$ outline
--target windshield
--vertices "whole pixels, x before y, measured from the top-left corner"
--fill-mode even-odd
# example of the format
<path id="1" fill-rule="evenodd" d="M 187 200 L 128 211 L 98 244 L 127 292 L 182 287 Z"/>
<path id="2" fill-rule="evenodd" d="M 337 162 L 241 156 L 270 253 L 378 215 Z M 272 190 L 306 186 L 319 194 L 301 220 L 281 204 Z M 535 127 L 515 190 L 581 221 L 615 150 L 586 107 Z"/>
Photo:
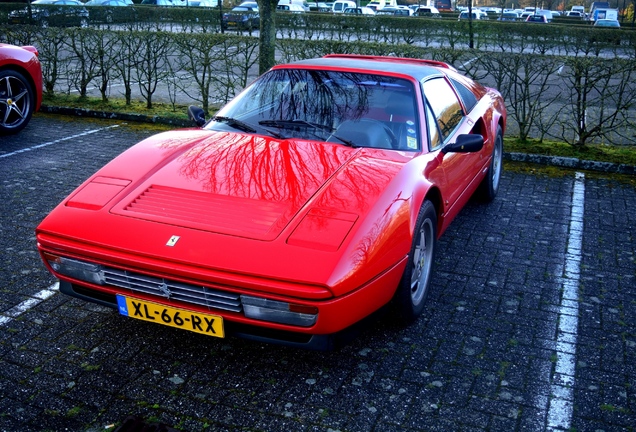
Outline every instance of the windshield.
<path id="1" fill-rule="evenodd" d="M 237 127 L 237 121 L 242 123 L 242 130 L 250 132 L 244 126 L 249 125 L 260 134 L 265 127 L 274 136 L 286 139 L 294 138 L 346 143 L 358 147 L 375 147 L 380 148 L 414 150 L 419 146 L 419 130 L 417 124 L 414 86 L 409 80 L 373 74 L 317 70 L 281 69 L 268 72 L 217 113 L 209 127 L 216 130 L 226 130 Z"/>

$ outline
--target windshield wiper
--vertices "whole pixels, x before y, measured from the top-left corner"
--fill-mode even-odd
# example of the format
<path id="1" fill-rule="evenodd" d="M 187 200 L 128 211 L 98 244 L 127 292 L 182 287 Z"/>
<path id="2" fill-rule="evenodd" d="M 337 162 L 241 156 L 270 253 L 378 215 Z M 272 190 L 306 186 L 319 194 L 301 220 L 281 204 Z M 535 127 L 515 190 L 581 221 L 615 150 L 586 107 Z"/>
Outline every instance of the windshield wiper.
<path id="1" fill-rule="evenodd" d="M 340 137 L 336 135 L 332 134 L 330 138 L 335 138 L 340 141 L 344 144 L 350 147 L 354 148 L 358 147 L 355 143 L 351 141 Z"/>
<path id="2" fill-rule="evenodd" d="M 215 116 L 210 120 L 214 121 L 226 123 L 232 127 L 246 132 L 255 133 L 258 131 L 255 128 L 237 119 L 231 117 L 219 116 Z"/>
<path id="3" fill-rule="evenodd" d="M 286 128 L 302 126 L 325 130 L 331 133 L 334 129 L 330 126 L 311 122 L 304 120 L 296 119 L 294 120 L 265 120 L 259 121 L 260 125 L 273 127 Z"/>
<path id="4" fill-rule="evenodd" d="M 333 134 L 334 128 L 330 126 L 311 122 L 304 120 L 296 119 L 294 120 L 265 120 L 259 121 L 259 125 L 281 128 L 293 128 L 301 126 L 324 130 L 330 133 L 330 137 L 326 139 L 324 137 L 314 133 L 313 134 L 322 140 L 327 140 L 331 138 L 335 138 L 344 144 L 353 148 L 358 147 L 352 141 L 344 139 L 338 136 Z"/>
<path id="5" fill-rule="evenodd" d="M 214 121 L 226 123 L 230 126 L 248 133 L 256 133 L 259 131 L 251 125 L 231 117 L 219 116 L 215 116 L 210 120 Z M 280 134 L 270 130 L 266 128 L 259 128 L 265 131 L 270 135 L 280 139 L 285 138 Z"/>

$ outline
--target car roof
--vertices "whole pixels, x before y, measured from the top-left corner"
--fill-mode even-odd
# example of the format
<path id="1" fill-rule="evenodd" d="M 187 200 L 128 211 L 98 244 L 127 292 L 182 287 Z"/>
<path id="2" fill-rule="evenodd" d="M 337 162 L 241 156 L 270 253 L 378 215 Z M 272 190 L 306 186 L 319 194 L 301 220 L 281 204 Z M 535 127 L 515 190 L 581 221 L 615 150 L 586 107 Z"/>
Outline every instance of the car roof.
<path id="1" fill-rule="evenodd" d="M 350 69 L 362 69 L 371 72 L 378 72 L 409 75 L 419 81 L 430 76 L 437 76 L 442 75 L 441 68 L 455 70 L 445 63 L 430 60 L 399 58 L 395 57 L 371 56 L 353 55 L 337 55 L 333 54 L 321 58 L 302 60 L 284 65 L 276 66 L 282 68 L 292 66 L 311 66 L 335 68 Z"/>

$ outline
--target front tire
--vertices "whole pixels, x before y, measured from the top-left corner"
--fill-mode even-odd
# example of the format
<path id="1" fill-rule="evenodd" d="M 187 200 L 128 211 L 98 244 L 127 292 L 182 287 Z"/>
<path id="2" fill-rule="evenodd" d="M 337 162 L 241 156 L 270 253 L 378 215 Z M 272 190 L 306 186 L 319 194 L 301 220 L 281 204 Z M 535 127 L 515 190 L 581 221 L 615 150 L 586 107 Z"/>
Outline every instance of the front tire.
<path id="1" fill-rule="evenodd" d="M 433 268 L 437 237 L 437 212 L 431 201 L 426 200 L 421 208 L 417 219 L 410 252 L 408 257 L 408 261 L 394 298 L 399 316 L 406 323 L 411 323 L 420 316 L 424 309 L 424 305 L 429 291 Z"/>
<path id="2" fill-rule="evenodd" d="M 498 126 L 495 140 L 493 150 L 491 162 L 487 173 L 480 186 L 479 192 L 481 196 L 486 202 L 490 202 L 494 200 L 498 192 L 500 180 L 503 169 L 503 133 L 501 127 Z"/>
<path id="3" fill-rule="evenodd" d="M 35 96 L 32 88 L 29 82 L 21 73 L 11 70 L 0 71 L 0 133 L 5 134 L 13 134 L 18 132 L 26 126 L 31 118 L 34 109 L 35 101 Z"/>

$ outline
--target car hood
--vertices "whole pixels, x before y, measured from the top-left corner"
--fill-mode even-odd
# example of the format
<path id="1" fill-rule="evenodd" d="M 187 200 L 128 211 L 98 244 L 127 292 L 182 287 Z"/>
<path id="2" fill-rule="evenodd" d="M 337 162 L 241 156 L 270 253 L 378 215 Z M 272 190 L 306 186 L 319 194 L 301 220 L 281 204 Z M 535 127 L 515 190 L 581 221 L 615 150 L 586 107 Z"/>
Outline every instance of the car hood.
<path id="1" fill-rule="evenodd" d="M 83 184 L 55 209 L 38 227 L 38 241 L 58 250 L 65 249 L 74 255 L 86 254 L 114 262 L 128 263 L 130 259 L 171 267 L 177 264 L 227 274 L 248 274 L 273 280 L 301 281 L 316 286 L 328 286 L 334 296 L 352 290 L 399 262 L 407 252 L 408 221 L 410 193 L 404 187 L 416 172 L 406 173 L 402 169 L 413 157 L 413 153 L 349 147 L 339 144 L 298 140 L 278 140 L 262 136 L 202 130 L 183 130 L 157 135 L 139 143 L 117 157 Z"/>
<path id="2" fill-rule="evenodd" d="M 168 151 L 165 158 L 156 165 L 139 174 L 141 178 L 135 186 L 111 208 L 111 213 L 119 215 L 259 240 L 273 240 L 289 222 L 317 192 L 355 153 L 341 145 L 327 145 L 306 141 L 274 140 L 258 136 L 221 132 L 191 133 L 183 138 L 184 132 L 168 134 L 158 147 Z M 176 146 L 174 153 L 169 149 Z"/>

